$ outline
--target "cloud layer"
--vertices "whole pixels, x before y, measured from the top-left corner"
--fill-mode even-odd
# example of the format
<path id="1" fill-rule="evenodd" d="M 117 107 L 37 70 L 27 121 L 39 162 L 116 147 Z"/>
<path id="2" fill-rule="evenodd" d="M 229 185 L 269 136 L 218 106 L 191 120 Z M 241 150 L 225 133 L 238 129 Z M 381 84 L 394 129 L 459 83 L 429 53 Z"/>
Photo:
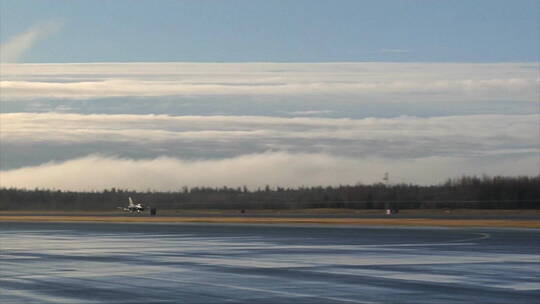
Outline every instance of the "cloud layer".
<path id="1" fill-rule="evenodd" d="M 83 99 L 117 97 L 198 96 L 322 96 L 348 96 L 352 102 L 360 98 L 381 101 L 398 98 L 402 101 L 437 100 L 453 101 L 465 98 L 473 100 L 537 100 L 540 81 L 536 72 L 538 65 L 529 63 L 509 64 L 442 64 L 408 63 L 233 63 L 226 64 L 214 63 L 168 63 L 164 64 L 138 63 L 96 64 L 6 64 L 2 67 L 3 79 L 0 85 L 3 100 L 54 98 Z"/>
<path id="2" fill-rule="evenodd" d="M 120 147 L 127 144 L 149 153 L 157 146 L 173 148 L 180 151 L 187 150 L 181 146 L 189 146 L 190 150 L 202 150 L 218 143 L 224 149 L 238 156 L 250 152 L 246 147 L 257 147 L 256 152 L 273 151 L 306 152 L 318 153 L 322 152 L 342 155 L 399 157 L 452 156 L 475 156 L 487 154 L 528 153 L 539 152 L 540 135 L 537 127 L 540 121 L 540 115 L 474 115 L 422 118 L 416 117 L 372 118 L 358 119 L 301 117 L 291 118 L 260 116 L 179 116 L 157 115 L 92 115 L 49 113 L 0 113 L 0 139 L 5 147 L 16 144 L 79 145 L 109 142 Z M 109 153 L 122 155 L 121 150 L 113 148 Z M 91 153 L 101 151 L 85 151 Z"/>
<path id="3" fill-rule="evenodd" d="M 440 157 L 431 157 L 413 160 L 392 160 L 376 158 L 354 159 L 321 154 L 264 153 L 217 160 L 186 161 L 179 159 L 162 157 L 154 159 L 137 160 L 96 156 L 89 156 L 60 163 L 49 163 L 38 166 L 0 172 L 3 187 L 64 189 L 69 190 L 99 190 L 115 187 L 125 189 L 169 191 L 177 190 L 184 186 L 208 186 L 217 187 L 226 186 L 237 187 L 245 185 L 253 189 L 266 185 L 295 187 L 304 186 L 331 185 L 380 182 L 384 172 L 391 172 L 391 182 L 413 182 L 425 184 L 431 184 L 444 181 L 447 177 L 479 173 L 512 175 L 521 174 L 536 174 L 532 168 L 537 168 L 540 163 L 539 158 L 527 157 L 518 160 L 492 159 L 487 160 Z"/>

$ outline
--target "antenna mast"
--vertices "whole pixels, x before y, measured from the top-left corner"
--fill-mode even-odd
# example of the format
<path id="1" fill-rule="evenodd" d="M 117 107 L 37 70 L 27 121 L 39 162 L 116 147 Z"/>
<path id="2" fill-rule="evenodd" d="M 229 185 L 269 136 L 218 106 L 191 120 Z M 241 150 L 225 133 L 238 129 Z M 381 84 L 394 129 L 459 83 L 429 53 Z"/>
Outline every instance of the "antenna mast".
<path id="1" fill-rule="evenodd" d="M 387 172 L 385 172 L 383 179 L 385 185 L 388 186 L 389 182 L 389 173 Z"/>

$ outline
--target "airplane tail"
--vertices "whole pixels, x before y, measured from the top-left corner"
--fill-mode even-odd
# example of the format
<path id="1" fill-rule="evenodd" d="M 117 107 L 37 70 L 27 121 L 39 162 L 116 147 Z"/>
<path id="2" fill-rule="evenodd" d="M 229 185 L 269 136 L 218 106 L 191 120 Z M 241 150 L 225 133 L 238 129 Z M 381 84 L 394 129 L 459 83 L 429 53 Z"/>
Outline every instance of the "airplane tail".
<path id="1" fill-rule="evenodd" d="M 129 204 L 130 206 L 134 205 L 133 201 L 131 197 L 127 198 L 129 199 Z"/>

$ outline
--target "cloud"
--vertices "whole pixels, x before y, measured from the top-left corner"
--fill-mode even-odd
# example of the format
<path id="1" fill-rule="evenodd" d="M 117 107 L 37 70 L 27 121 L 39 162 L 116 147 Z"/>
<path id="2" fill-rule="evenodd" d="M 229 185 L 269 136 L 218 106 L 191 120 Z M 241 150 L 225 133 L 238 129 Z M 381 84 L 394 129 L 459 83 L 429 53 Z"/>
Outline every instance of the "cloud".
<path id="1" fill-rule="evenodd" d="M 370 181 L 382 171 L 401 172 L 404 180 L 432 181 L 436 179 L 468 173 L 517 172 L 528 173 L 537 163 L 540 144 L 538 102 L 538 63 L 470 64 L 464 63 L 184 63 L 91 63 L 87 64 L 2 64 L 2 114 L 0 114 L 1 168 L 14 169 L 2 173 L 12 185 L 45 185 L 49 179 L 59 186 L 63 174 L 51 175 L 58 167 L 90 175 L 92 160 L 104 169 L 109 165 L 129 175 L 105 182 L 127 187 L 133 183 L 132 175 L 149 178 L 132 186 L 159 188 L 163 185 L 199 182 L 187 176 L 169 174 L 167 166 L 188 172 L 195 165 L 202 173 L 214 166 L 232 163 L 248 176 L 229 180 L 229 175 L 208 171 L 222 180 L 199 177 L 201 183 L 259 183 L 292 184 L 307 180 L 313 183 Z M 250 169 L 249 159 L 262 160 L 253 165 L 261 172 L 269 172 L 262 181 Z M 287 168 L 279 159 L 305 164 L 287 175 Z M 276 166 L 276 170 L 263 166 L 263 160 Z M 173 113 L 180 116 L 156 115 L 146 113 Z M 49 113 L 58 109 L 72 113 Z M 60 162 L 38 166 L 54 159 Z M 72 173 L 73 181 L 83 182 Z M 344 171 L 343 176 L 335 174 L 336 170 Z M 387 169 L 392 163 L 397 169 Z"/>
<path id="2" fill-rule="evenodd" d="M 467 174 L 479 174 L 483 173 L 508 175 L 525 174 L 535 175 L 540 161 L 537 157 L 526 157 L 516 160 L 490 159 L 488 163 L 484 161 L 449 157 L 432 157 L 409 160 L 392 160 L 376 158 L 359 159 L 339 157 L 323 154 L 263 153 L 216 160 L 206 160 L 188 161 L 180 159 L 163 157 L 139 160 L 92 155 L 59 163 L 52 162 L 41 165 L 0 172 L 1 187 L 34 188 L 49 188 L 69 190 L 100 190 L 113 187 L 125 189 L 146 190 L 150 189 L 163 191 L 179 189 L 183 186 L 208 186 L 217 187 L 226 186 L 237 187 L 245 185 L 253 189 L 264 185 L 296 187 L 304 186 L 331 185 L 380 182 L 384 172 L 390 172 L 392 182 L 413 182 L 425 184 L 432 184 L 440 182 L 446 178 Z"/>
<path id="3" fill-rule="evenodd" d="M 508 78 L 510 79 L 494 79 L 478 80 L 468 79 L 458 80 L 412 81 L 364 82 L 336 83 L 331 82 L 258 84 L 252 83 L 243 84 L 227 83 L 181 83 L 173 81 L 158 81 L 115 79 L 75 82 L 4 81 L 0 85 L 5 99 L 54 98 L 86 99 L 91 98 L 122 97 L 188 96 L 221 95 L 300 95 L 341 94 L 357 95 L 370 94 L 387 94 L 391 95 L 404 94 L 424 94 L 456 96 L 470 96 L 478 98 L 492 98 L 495 94 L 499 99 L 501 94 L 505 96 L 511 94 L 523 98 L 534 93 L 540 83 L 539 79 Z"/>
<path id="4" fill-rule="evenodd" d="M 264 116 L 179 116 L 157 115 L 129 115 L 38 113 L 0 113 L 0 139 L 2 143 L 2 168 L 12 168 L 20 166 L 20 159 L 44 162 L 50 159 L 64 159 L 96 153 L 136 158 L 153 158 L 165 155 L 184 159 L 197 157 L 220 158 L 272 151 L 292 153 L 323 153 L 336 156 L 357 157 L 377 157 L 383 159 L 413 159 L 429 157 L 455 157 L 472 158 L 484 156 L 505 156 L 519 158 L 525 155 L 536 155 L 540 152 L 539 115 L 470 115 L 422 118 L 418 117 L 370 118 L 361 119 L 302 117 L 289 118 Z M 29 149 L 37 152 L 25 157 L 21 156 Z"/>
<path id="5" fill-rule="evenodd" d="M 378 51 L 381 53 L 388 53 L 399 54 L 410 53 L 411 51 L 407 49 L 397 49 L 389 48 L 385 48 Z"/>
<path id="6" fill-rule="evenodd" d="M 540 118 L 539 114 L 521 115 L 469 115 L 421 118 L 405 116 L 390 118 L 366 118 L 360 119 L 338 118 L 300 117 L 289 118 L 265 116 L 176 116 L 148 114 L 144 115 L 122 114 L 93 114 L 89 115 L 69 113 L 5 113 L 0 115 L 2 131 L 0 137 L 4 143 L 15 142 L 37 142 L 41 141 L 76 142 L 91 142 L 97 139 L 122 142 L 127 141 L 141 141 L 154 142 L 184 139 L 197 140 L 222 140 L 271 138 L 276 139 L 307 139 L 318 140 L 322 139 L 363 140 L 393 140 L 402 139 L 443 140 L 450 141 L 471 139 L 469 141 L 507 140 L 512 138 L 525 143 L 537 138 L 537 128 Z M 465 134 L 463 128 L 468 129 Z"/>
<path id="7" fill-rule="evenodd" d="M 200 63 L 196 64 L 180 63 L 159 64 L 145 63 L 98 63 L 94 64 L 8 64 L 3 66 L 2 100 L 39 99 L 48 98 L 85 99 L 115 97 L 207 96 L 341 96 L 352 102 L 364 100 L 425 101 L 433 102 L 447 100 L 461 101 L 465 98 L 476 100 L 518 100 L 537 101 L 540 81 L 534 69 L 538 64 L 449 64 L 357 63 L 270 63 L 266 64 L 256 63 Z"/>
<path id="8" fill-rule="evenodd" d="M 39 40 L 58 31 L 62 26 L 61 22 L 51 21 L 50 22 L 32 27 L 23 33 L 12 38 L 0 46 L 0 62 L 17 62 L 24 54 L 30 48 Z"/>
<path id="9" fill-rule="evenodd" d="M 323 115 L 330 114 L 334 113 L 334 111 L 328 110 L 305 110 L 301 111 L 293 111 L 289 113 L 295 116 L 319 116 Z"/>

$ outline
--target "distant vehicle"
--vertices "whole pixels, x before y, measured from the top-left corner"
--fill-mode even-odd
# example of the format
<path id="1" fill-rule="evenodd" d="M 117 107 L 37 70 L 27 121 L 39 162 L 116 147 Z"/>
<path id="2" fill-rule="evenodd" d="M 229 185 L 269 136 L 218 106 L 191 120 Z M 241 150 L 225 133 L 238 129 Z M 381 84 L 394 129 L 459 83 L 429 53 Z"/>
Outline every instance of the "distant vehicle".
<path id="1" fill-rule="evenodd" d="M 145 207 L 144 207 L 142 203 L 135 203 L 132 199 L 131 197 L 128 198 L 129 202 L 129 203 L 127 207 L 119 207 L 117 208 L 127 212 L 135 212 L 139 213 L 145 210 L 147 208 Z"/>

